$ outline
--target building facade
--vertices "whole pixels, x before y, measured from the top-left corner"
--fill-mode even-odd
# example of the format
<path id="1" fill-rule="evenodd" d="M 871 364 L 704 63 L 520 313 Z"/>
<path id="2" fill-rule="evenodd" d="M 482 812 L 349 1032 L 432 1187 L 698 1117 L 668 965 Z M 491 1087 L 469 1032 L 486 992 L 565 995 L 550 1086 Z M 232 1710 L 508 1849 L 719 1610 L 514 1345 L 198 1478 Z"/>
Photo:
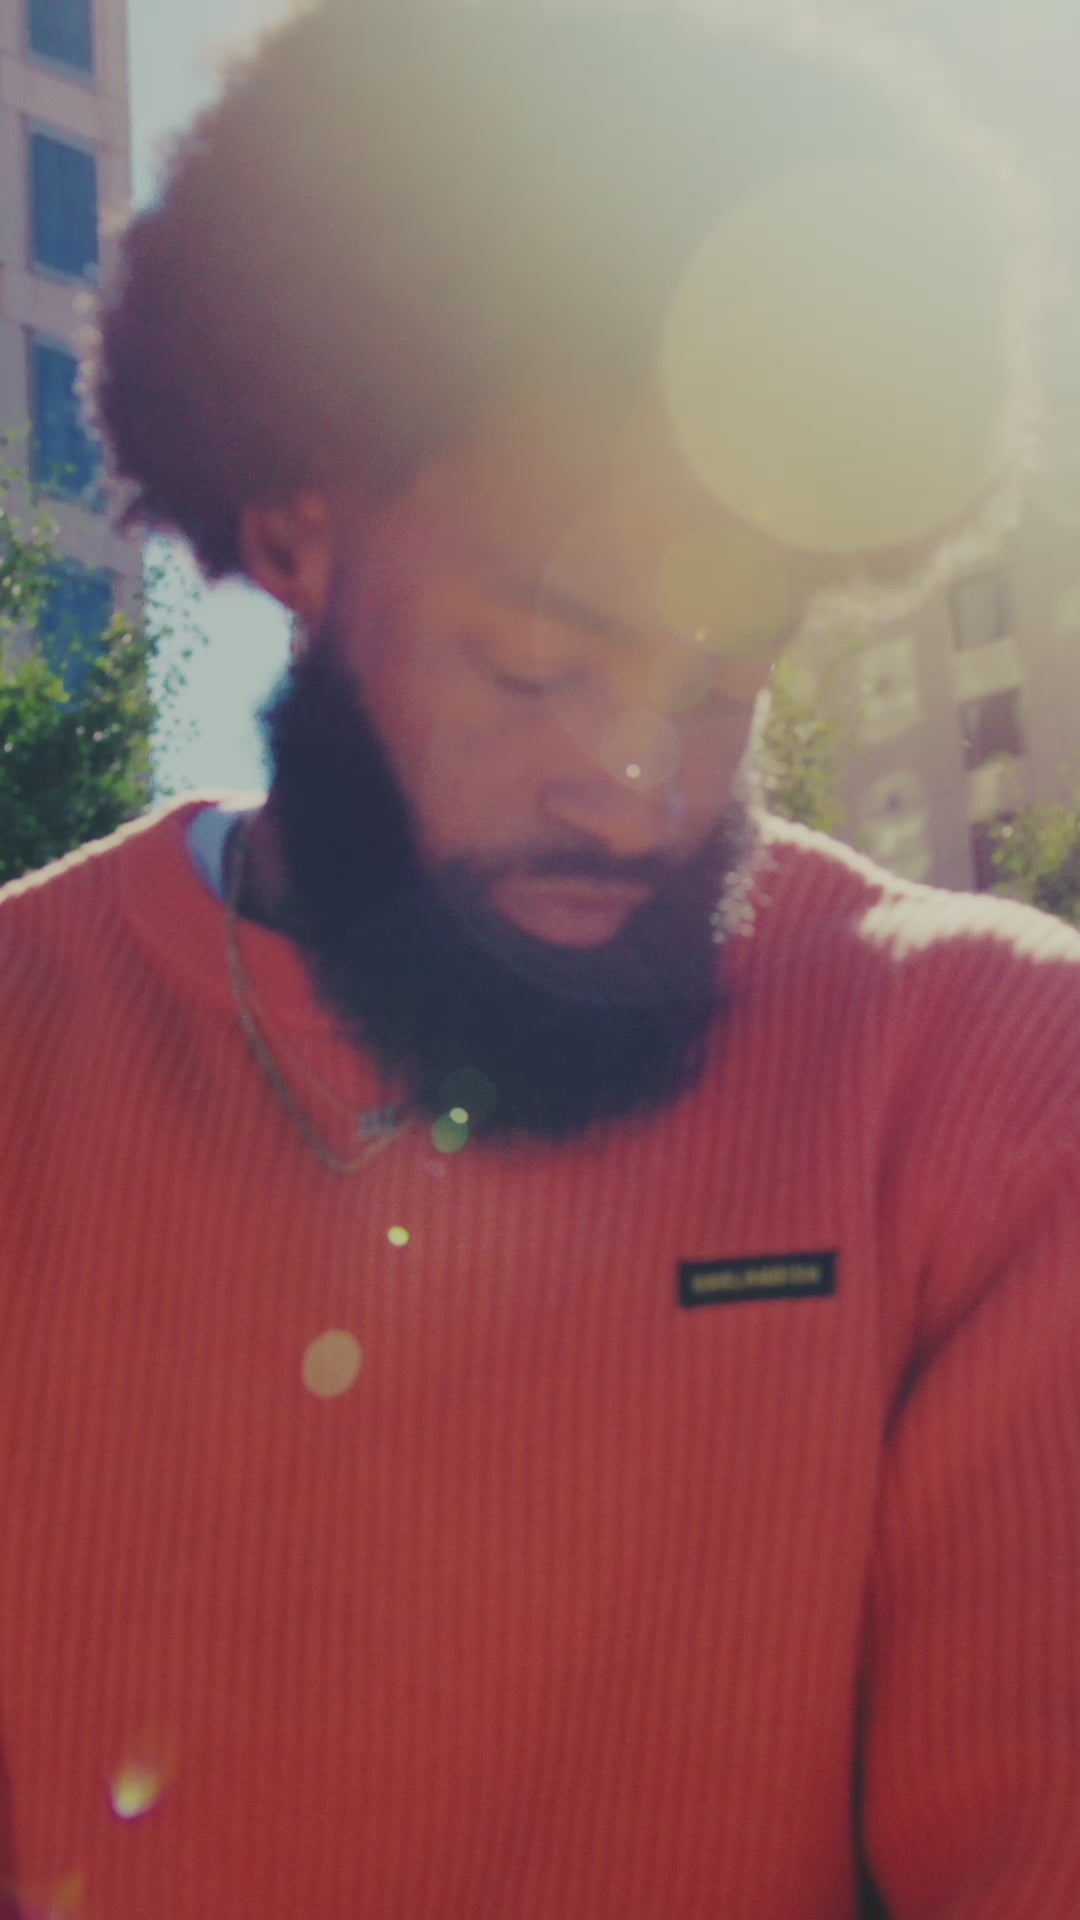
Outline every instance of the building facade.
<path id="1" fill-rule="evenodd" d="M 130 610 L 142 583 L 139 544 L 116 533 L 106 512 L 99 447 L 84 423 L 78 388 L 80 342 L 100 275 L 108 266 L 109 235 L 129 205 L 131 161 L 126 0 L 0 0 L 0 431 L 15 437 L 9 464 L 26 465 L 57 523 L 59 562 L 38 633 L 62 667 L 69 634 L 101 632 L 115 609 Z"/>
<path id="2" fill-rule="evenodd" d="M 991 883 L 990 826 L 1030 801 L 1066 797 L 1080 776 L 1080 546 L 1063 539 L 1053 524 L 1034 516 L 995 558 L 936 597 L 917 620 L 868 639 L 858 652 L 852 726 L 845 757 L 846 834 L 886 866 L 906 876 L 955 887 L 986 887 Z"/>
<path id="3" fill-rule="evenodd" d="M 918 618 L 866 639 L 858 658 L 850 744 L 846 749 L 847 833 L 887 865 L 912 877 L 958 887 L 984 886 L 991 881 L 989 824 L 1029 801 L 1068 798 L 1080 777 L 1080 200 L 1080 117 L 1076 110 L 1075 76 L 1080 55 L 1080 9 L 1074 0 L 977 0 L 866 0 L 867 12 L 926 37 L 944 57 L 959 91 L 989 123 L 1003 129 L 1045 197 L 1055 230 L 1060 286 L 1047 353 L 1048 412 L 1042 472 L 1031 493 L 1022 525 L 999 551 L 936 597 Z"/>
<path id="4" fill-rule="evenodd" d="M 908 877 L 960 888 L 985 888 L 993 882 L 991 826 L 1028 803 L 1050 799 L 1068 800 L 1080 787 L 1080 386 L 1075 399 L 1060 376 L 1052 391 L 1054 424 L 1044 473 L 1032 489 L 1021 525 L 997 550 L 934 596 L 915 618 L 857 637 L 841 699 L 847 725 L 844 734 L 845 835 L 890 868 Z"/>

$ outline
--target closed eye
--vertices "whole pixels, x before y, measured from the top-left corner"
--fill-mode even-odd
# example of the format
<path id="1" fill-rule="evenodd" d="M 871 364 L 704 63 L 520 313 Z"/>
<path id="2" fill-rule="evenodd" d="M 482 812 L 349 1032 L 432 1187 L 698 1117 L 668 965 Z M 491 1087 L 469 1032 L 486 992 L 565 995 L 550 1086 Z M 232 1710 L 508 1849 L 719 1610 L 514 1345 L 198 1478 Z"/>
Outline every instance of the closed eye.
<path id="1" fill-rule="evenodd" d="M 753 712 L 753 703 L 715 689 L 707 693 L 696 710 L 712 716 L 745 720 Z"/>
<path id="2" fill-rule="evenodd" d="M 495 685 L 505 692 L 521 698 L 539 698 L 548 693 L 557 682 L 549 682 L 545 680 L 533 680 L 493 668 L 489 668 L 490 676 Z"/>
<path id="3" fill-rule="evenodd" d="M 552 694 L 570 691 L 584 680 L 586 671 L 582 664 L 565 656 L 546 662 L 547 670 L 536 673 L 521 672 L 500 664 L 490 641 L 480 634 L 466 636 L 466 645 L 476 664 L 494 686 L 513 697 L 528 700 L 538 700 Z"/>
<path id="4" fill-rule="evenodd" d="M 745 720 L 752 711 L 753 702 L 737 694 L 726 692 L 719 687 L 699 684 L 685 689 L 673 700 L 673 713 L 687 719 L 713 718 Z"/>
<path id="5" fill-rule="evenodd" d="M 536 672 L 515 672 L 515 668 L 503 663 L 507 649 L 504 637 L 494 637 L 479 630 L 459 633 L 459 642 L 476 671 L 491 685 L 521 701 L 538 701 L 554 691 L 572 684 L 578 677 L 578 666 L 564 655 L 561 659 L 529 660 L 528 655 L 537 650 L 530 647 L 527 654 L 528 663 L 541 669 Z"/>

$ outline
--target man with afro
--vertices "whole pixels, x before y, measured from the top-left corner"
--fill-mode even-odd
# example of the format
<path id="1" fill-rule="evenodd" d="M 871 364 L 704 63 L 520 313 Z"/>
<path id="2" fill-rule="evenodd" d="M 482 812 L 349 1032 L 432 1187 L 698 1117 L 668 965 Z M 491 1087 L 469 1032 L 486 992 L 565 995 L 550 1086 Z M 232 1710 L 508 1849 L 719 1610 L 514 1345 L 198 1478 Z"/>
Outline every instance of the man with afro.
<path id="1" fill-rule="evenodd" d="M 188 795 L 0 895 L 0 1915 L 162 1920 L 1074 1920 L 1080 1909 L 1080 935 L 1023 907 L 916 886 L 759 806 L 760 733 L 774 664 L 800 633 L 909 608 L 1006 525 L 1032 454 L 1038 399 L 1030 348 L 1041 279 L 1022 185 L 918 52 L 793 7 L 328 0 L 267 36 L 177 148 L 155 201 L 130 224 L 104 298 L 91 376 L 128 523 L 180 533 L 210 577 L 243 576 L 289 610 L 294 657 L 266 712 L 268 796 Z"/>

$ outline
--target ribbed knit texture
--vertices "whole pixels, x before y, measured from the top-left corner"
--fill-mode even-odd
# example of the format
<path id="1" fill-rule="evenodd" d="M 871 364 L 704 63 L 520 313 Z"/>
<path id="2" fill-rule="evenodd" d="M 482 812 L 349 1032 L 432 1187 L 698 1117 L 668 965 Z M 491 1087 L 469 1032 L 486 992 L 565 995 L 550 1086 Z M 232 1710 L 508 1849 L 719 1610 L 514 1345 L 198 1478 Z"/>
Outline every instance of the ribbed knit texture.
<path id="1" fill-rule="evenodd" d="M 811 833 L 777 826 L 755 883 L 753 924 L 730 950 L 732 1006 L 701 1087 L 669 1113 L 569 1148 L 441 1153 L 416 1129 L 351 1180 L 318 1165 L 252 1056 L 229 991 L 222 909 L 193 873 L 184 843 L 191 801 L 0 894 L 0 1871 L 27 1913 L 139 1920 L 854 1920 L 861 1850 L 894 1920 L 1078 1920 L 1080 1892 L 1080 938 L 1026 910 L 904 885 Z M 363 1106 L 385 1093 L 314 1005 L 300 960 L 277 936 L 243 927 L 243 961 L 300 1093 L 308 1069 Z M 679 1262 L 836 1252 L 835 1295 L 679 1305 Z M 364 1361 L 352 1391 L 322 1400 L 304 1386 L 303 1355 L 330 1328 L 354 1334 Z"/>

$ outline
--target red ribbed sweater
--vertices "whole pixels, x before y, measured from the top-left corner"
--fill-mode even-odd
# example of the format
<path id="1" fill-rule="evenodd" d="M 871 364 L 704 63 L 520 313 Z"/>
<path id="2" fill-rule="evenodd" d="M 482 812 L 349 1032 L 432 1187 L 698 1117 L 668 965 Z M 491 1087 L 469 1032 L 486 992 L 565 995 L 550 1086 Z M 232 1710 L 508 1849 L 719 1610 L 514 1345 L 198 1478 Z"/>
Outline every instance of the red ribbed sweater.
<path id="1" fill-rule="evenodd" d="M 0 1863 L 20 1913 L 135 1920 L 853 1920 L 861 1852 L 894 1920 L 1078 1920 L 1080 1882 L 1080 937 L 1024 909 L 908 886 L 805 830 L 770 826 L 750 927 L 730 949 L 733 1007 L 702 1086 L 669 1113 L 570 1148 L 436 1153 L 425 1130 L 401 1138 L 357 1178 L 337 1177 L 313 1158 L 249 1050 L 229 989 L 222 910 L 189 864 L 189 801 L 0 894 Z M 364 1106 L 383 1092 L 315 1006 L 298 958 L 280 937 L 243 927 L 243 960 L 282 1052 Z M 304 1385 L 304 1354 L 330 1328 L 353 1334 L 364 1362 L 351 1391 L 320 1399 Z M 698 1306 L 682 1304 L 683 1263 L 704 1269 Z"/>

